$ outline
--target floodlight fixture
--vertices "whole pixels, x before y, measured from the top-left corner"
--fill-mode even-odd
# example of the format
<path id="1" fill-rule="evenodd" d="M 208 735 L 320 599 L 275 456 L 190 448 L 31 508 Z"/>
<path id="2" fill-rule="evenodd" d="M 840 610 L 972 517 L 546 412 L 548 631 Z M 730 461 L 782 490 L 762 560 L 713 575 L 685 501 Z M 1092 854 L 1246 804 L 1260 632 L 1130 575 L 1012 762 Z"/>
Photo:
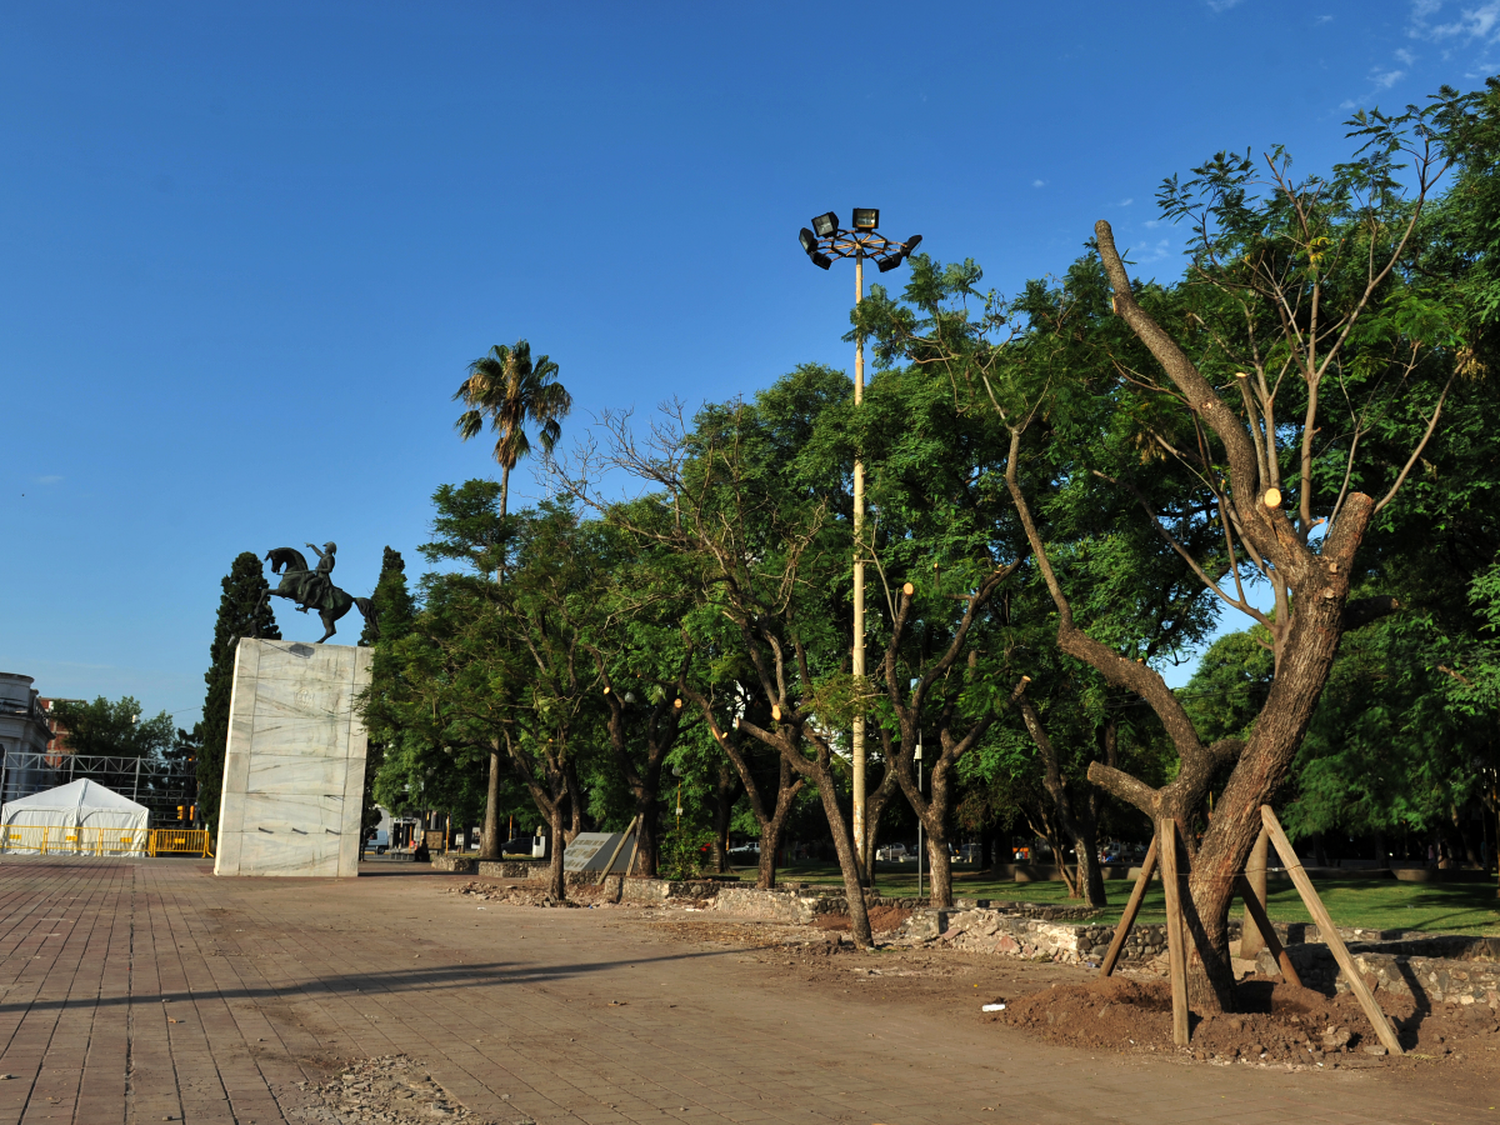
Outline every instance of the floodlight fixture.
<path id="1" fill-rule="evenodd" d="M 853 259 L 855 269 L 856 307 L 864 296 L 864 262 L 873 262 L 882 274 L 898 268 L 922 240 L 916 235 L 903 244 L 878 233 L 880 211 L 875 208 L 854 208 L 851 229 L 840 229 L 838 215 L 831 211 L 811 219 L 811 229 L 802 228 L 798 234 L 801 246 L 815 266 L 828 271 L 834 259 Z M 866 718 L 862 711 L 853 716 L 850 745 L 853 836 L 861 864 L 868 862 L 866 823 Z M 851 670 L 857 678 L 865 675 L 864 559 L 862 546 L 856 547 L 853 560 L 853 635 Z M 853 463 L 852 530 L 856 545 L 864 543 L 865 492 L 863 460 L 857 455 Z M 857 409 L 862 404 L 864 383 L 864 336 L 856 329 L 853 403 Z M 772 706 L 772 721 L 781 721 L 780 706 Z"/>

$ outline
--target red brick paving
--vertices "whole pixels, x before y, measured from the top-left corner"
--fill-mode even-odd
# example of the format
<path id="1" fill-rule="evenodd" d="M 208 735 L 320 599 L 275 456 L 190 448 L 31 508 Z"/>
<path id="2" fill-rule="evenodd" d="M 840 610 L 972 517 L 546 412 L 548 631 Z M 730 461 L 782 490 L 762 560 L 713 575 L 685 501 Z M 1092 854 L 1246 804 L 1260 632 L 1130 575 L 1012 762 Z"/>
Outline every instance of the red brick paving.
<path id="1" fill-rule="evenodd" d="M 518 909 L 440 894 L 453 879 L 381 864 L 382 876 L 347 880 L 214 879 L 207 865 L 187 860 L 74 860 L 0 856 L 0 1074 L 0 1123 L 299 1122 L 315 1097 L 298 1086 L 325 1080 L 345 1058 L 403 1053 L 419 1058 L 455 1099 L 502 1122 L 658 1123 L 668 1119 L 762 1125 L 775 1123 L 1134 1122 L 1338 1123 L 1500 1121 L 1457 1071 L 1450 1093 L 1391 1074 L 1334 1072 L 1300 1074 L 1103 1057 L 1047 1046 L 961 1011 L 944 1020 L 855 992 L 839 997 L 795 986 L 738 950 L 677 945 L 610 911 Z"/>

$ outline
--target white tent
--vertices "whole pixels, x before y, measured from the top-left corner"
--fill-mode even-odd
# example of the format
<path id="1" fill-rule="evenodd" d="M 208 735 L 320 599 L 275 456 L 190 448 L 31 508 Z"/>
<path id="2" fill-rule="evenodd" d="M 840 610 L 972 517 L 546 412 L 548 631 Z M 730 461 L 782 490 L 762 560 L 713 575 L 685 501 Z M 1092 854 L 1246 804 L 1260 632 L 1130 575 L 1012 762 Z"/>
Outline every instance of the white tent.
<path id="1" fill-rule="evenodd" d="M 0 805 L 0 851 L 27 853 L 97 854 L 101 855 L 142 854 L 146 846 L 150 815 L 149 809 L 93 781 L 82 779 Z"/>

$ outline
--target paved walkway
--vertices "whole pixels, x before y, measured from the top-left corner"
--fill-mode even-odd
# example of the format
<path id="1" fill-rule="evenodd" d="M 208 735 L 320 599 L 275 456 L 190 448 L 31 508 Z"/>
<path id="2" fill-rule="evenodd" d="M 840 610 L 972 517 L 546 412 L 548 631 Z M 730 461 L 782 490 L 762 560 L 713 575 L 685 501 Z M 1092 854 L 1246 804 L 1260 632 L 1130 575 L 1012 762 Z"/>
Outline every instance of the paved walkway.
<path id="1" fill-rule="evenodd" d="M 1103 1057 L 1047 1046 L 964 1011 L 947 1018 L 912 1012 L 855 989 L 841 1000 L 793 985 L 740 950 L 673 943 L 613 911 L 508 908 L 439 892 L 454 879 L 381 863 L 359 880 L 216 879 L 198 861 L 59 860 L 0 856 L 0 1073 L 0 1123 L 232 1122 L 243 1125 L 306 1120 L 316 1101 L 300 1084 L 323 1082 L 343 1058 L 405 1053 L 420 1059 L 454 1098 L 497 1121 L 605 1125 L 665 1121 L 761 1123 L 1140 1122 L 1344 1123 L 1500 1121 L 1458 1073 L 1447 1094 L 1399 1075 L 1344 1071 L 1295 1074 Z"/>

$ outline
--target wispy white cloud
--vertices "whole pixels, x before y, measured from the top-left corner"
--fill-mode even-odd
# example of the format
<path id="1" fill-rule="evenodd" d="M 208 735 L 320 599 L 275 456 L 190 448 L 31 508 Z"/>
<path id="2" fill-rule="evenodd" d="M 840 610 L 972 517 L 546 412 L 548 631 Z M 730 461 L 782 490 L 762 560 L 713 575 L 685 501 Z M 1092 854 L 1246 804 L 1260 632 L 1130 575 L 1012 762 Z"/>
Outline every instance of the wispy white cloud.
<path id="1" fill-rule="evenodd" d="M 1376 90 L 1383 90 L 1390 89 L 1405 76 L 1406 71 L 1401 69 L 1395 69 L 1388 71 L 1380 71 L 1378 68 L 1371 73 L 1371 80 Z"/>
<path id="2" fill-rule="evenodd" d="M 1214 13 L 1221 13 L 1238 6 L 1243 0 L 1206 0 L 1207 5 Z"/>
<path id="3" fill-rule="evenodd" d="M 1040 188 L 1046 186 L 1047 181 L 1040 179 L 1033 179 L 1032 184 L 1033 188 Z"/>
<path id="4" fill-rule="evenodd" d="M 1320 26 L 1334 21 L 1334 16 L 1330 15 L 1321 15 L 1315 18 L 1314 23 L 1315 26 Z"/>
<path id="5" fill-rule="evenodd" d="M 1459 7 L 1456 19 L 1436 20 L 1443 7 L 1442 0 L 1413 0 L 1411 17 L 1407 32 L 1413 38 L 1435 41 L 1456 40 L 1466 42 L 1478 40 L 1486 43 L 1500 41 L 1500 0 L 1493 0 L 1471 7 Z"/>
<path id="6" fill-rule="evenodd" d="M 49 485 L 59 483 L 65 479 L 62 475 L 45 475 L 32 478 L 36 484 Z"/>
<path id="7" fill-rule="evenodd" d="M 1404 65 L 1409 67 L 1416 61 L 1416 56 L 1410 51 L 1404 48 L 1395 50 L 1394 54 L 1395 58 Z"/>
<path id="8" fill-rule="evenodd" d="M 1131 206 L 1134 202 L 1133 198 L 1126 198 L 1120 201 L 1115 205 L 1122 208 Z"/>
<path id="9" fill-rule="evenodd" d="M 1134 250 L 1131 256 L 1137 264 L 1148 264 L 1164 260 L 1170 256 L 1170 240 L 1164 238 L 1152 243 L 1148 243 Z"/>

